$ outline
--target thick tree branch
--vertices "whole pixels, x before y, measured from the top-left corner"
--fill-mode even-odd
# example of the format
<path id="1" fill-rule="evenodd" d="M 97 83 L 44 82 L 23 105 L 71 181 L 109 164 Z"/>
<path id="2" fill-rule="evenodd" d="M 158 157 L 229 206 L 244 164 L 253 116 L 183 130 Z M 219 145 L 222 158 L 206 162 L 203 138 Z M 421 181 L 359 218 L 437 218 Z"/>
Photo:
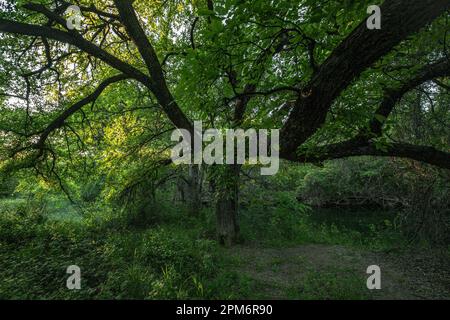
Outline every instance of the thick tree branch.
<path id="1" fill-rule="evenodd" d="M 103 61 L 112 67 L 133 78 L 144 84 L 150 83 L 151 79 L 146 75 L 137 69 L 121 60 L 90 42 L 86 40 L 80 35 L 76 33 L 71 33 L 44 26 L 22 23 L 0 18 L 0 33 L 9 33 L 30 36 L 42 37 L 73 45 L 77 47 L 84 52 L 93 56 Z"/>
<path id="2" fill-rule="evenodd" d="M 393 143 L 383 146 L 377 146 L 371 139 L 382 136 L 382 128 L 386 118 L 390 115 L 395 106 L 402 98 L 406 93 L 427 81 L 450 75 L 450 61 L 445 58 L 443 58 L 438 61 L 419 70 L 415 76 L 396 89 L 387 89 L 383 100 L 370 123 L 370 133 L 363 132 L 354 138 L 343 142 L 332 144 L 318 148 L 312 152 L 308 152 L 298 157 L 292 157 L 290 160 L 304 162 L 318 162 L 327 160 L 366 155 L 377 156 L 388 156 L 408 158 L 427 163 L 448 169 L 450 168 L 450 154 L 436 149 L 432 147 L 422 146 L 418 146 L 402 143 Z"/>
<path id="3" fill-rule="evenodd" d="M 286 157 L 292 157 L 298 147 L 302 144 L 324 124 L 328 112 L 333 102 L 344 90 L 368 68 L 410 35 L 418 31 L 447 10 L 450 6 L 450 0 L 386 0 L 381 7 L 382 15 L 382 30 L 368 30 L 364 21 L 339 45 L 321 66 L 307 87 L 306 94 L 301 95 L 283 128 L 281 134 L 282 143 L 280 152 Z"/>
<path id="4" fill-rule="evenodd" d="M 121 20 L 129 35 L 137 47 L 149 71 L 152 78 L 152 86 L 157 82 L 164 81 L 164 75 L 156 53 L 140 24 L 133 7 L 130 1 L 122 0 L 113 0 L 119 12 Z"/>
<path id="5" fill-rule="evenodd" d="M 133 78 L 145 85 L 154 93 L 162 107 L 172 122 L 179 128 L 183 128 L 193 132 L 193 126 L 177 105 L 166 86 L 161 67 L 153 50 L 139 25 L 133 9 L 133 15 L 125 14 L 123 18 L 129 28 L 129 32 L 136 37 L 138 46 L 149 68 L 151 74 L 151 78 L 132 66 L 126 63 L 88 41 L 75 31 L 63 31 L 48 27 L 16 22 L 4 19 L 0 19 L 0 32 L 17 34 L 31 36 L 38 36 L 73 45 L 77 47 L 84 52 L 89 54 L 107 63 L 112 67 Z M 36 5 L 30 4 L 27 8 L 43 14 L 50 19 L 62 25 L 65 25 L 65 20 L 61 17 L 45 8 L 41 5 Z M 126 1 L 117 1 L 122 6 L 129 9 Z"/>
<path id="6" fill-rule="evenodd" d="M 328 160 L 359 156 L 370 156 L 393 157 L 406 158 L 415 160 L 430 164 L 445 169 L 450 169 L 450 153 L 438 150 L 432 147 L 426 146 L 421 146 L 404 143 L 392 143 L 378 147 L 375 142 L 366 142 L 362 140 L 352 139 L 347 141 L 326 146 L 321 147 L 317 152 L 305 154 L 290 158 L 288 160 L 299 162 L 320 162 Z"/>
<path id="7" fill-rule="evenodd" d="M 135 11 L 130 1 L 122 0 L 113 0 L 119 12 L 122 23 L 124 24 L 130 36 L 133 40 L 146 64 L 150 74 L 152 82 L 150 88 L 158 100 L 166 114 L 176 127 L 180 129 L 185 129 L 194 134 L 194 129 L 192 124 L 176 103 L 169 90 L 164 77 L 164 74 L 156 53 L 140 24 Z"/>

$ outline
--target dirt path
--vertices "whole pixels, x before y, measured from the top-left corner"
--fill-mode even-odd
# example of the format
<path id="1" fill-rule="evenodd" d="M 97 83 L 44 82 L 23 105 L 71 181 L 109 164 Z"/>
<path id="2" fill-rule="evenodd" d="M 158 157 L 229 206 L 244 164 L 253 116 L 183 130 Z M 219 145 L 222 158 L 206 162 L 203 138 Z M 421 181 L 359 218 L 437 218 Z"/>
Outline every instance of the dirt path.
<path id="1" fill-rule="evenodd" d="M 319 245 L 304 245 L 292 248 L 280 248 L 240 247 L 233 249 L 232 255 L 238 262 L 237 272 L 255 283 L 254 292 L 258 292 L 258 298 L 265 299 L 450 299 L 450 264 L 434 254 L 421 252 L 415 253 L 379 253 L 359 250 L 341 246 Z M 381 269 L 382 290 L 368 290 L 366 286 L 367 275 L 366 270 L 369 265 L 378 265 Z"/>

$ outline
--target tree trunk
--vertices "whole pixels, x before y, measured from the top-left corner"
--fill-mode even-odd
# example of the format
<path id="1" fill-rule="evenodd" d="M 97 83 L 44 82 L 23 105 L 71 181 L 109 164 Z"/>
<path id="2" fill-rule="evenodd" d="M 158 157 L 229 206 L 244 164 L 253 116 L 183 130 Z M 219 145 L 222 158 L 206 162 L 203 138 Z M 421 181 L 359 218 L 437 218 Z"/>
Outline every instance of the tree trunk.
<path id="1" fill-rule="evenodd" d="M 235 244 L 239 241 L 238 211 L 239 207 L 239 181 L 240 165 L 227 165 L 222 167 L 224 169 L 222 173 L 223 181 L 221 181 L 220 185 L 216 185 L 217 195 L 216 211 L 217 233 L 218 240 L 220 244 L 229 247 Z"/>
<path id="2" fill-rule="evenodd" d="M 186 205 L 189 215 L 194 216 L 198 215 L 201 209 L 202 205 L 201 197 L 202 187 L 202 179 L 201 170 L 200 166 L 196 165 L 190 165 L 188 171 L 187 177 L 181 177 L 178 187 L 180 195 L 181 201 Z"/>
<path id="3" fill-rule="evenodd" d="M 189 184 L 187 196 L 188 206 L 188 210 L 189 214 L 193 216 L 197 216 L 200 212 L 202 205 L 201 197 L 202 189 L 202 184 L 201 167 L 197 165 L 191 165 L 189 168 Z"/>

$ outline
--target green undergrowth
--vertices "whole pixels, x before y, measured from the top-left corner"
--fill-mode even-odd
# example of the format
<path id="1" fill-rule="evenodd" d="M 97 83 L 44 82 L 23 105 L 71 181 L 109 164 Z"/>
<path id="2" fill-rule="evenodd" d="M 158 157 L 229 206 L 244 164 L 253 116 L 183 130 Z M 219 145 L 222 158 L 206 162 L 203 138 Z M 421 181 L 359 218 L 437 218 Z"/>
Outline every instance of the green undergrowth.
<path id="1" fill-rule="evenodd" d="M 46 207 L 33 207 L 25 214 L 3 210 L 0 219 L 0 299 L 193 299 L 238 298 L 246 288 L 245 279 L 241 279 L 238 273 L 225 270 L 230 262 L 215 241 L 197 236 L 198 230 L 191 221 L 191 228 L 177 224 L 156 225 L 148 228 L 122 228 L 115 219 L 101 221 L 97 218 L 94 223 L 92 219 L 77 220 L 69 219 L 61 220 L 49 219 L 45 214 Z M 66 272 L 69 265 L 76 265 L 81 268 L 82 280 L 82 289 L 73 291 L 66 289 L 66 281 L 69 276 Z"/>

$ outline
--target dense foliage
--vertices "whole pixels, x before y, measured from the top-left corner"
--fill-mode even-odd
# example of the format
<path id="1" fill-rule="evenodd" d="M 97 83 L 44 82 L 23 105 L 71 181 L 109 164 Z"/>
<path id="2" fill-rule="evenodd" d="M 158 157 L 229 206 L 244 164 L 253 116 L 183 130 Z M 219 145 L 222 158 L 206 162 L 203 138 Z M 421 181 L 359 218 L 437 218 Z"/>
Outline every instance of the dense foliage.
<path id="1" fill-rule="evenodd" d="M 407 260 L 416 261 L 414 267 L 434 270 L 418 288 L 397 293 L 402 296 L 449 298 L 446 273 L 449 259 L 450 195 L 450 65 L 449 0 L 330 1 L 326 0 L 154 0 L 122 1 L 0 0 L 0 298 L 51 299 L 302 298 L 338 299 L 386 297 L 366 290 L 363 266 L 377 259 L 402 269 Z M 260 176 L 260 164 L 208 165 L 176 165 L 170 161 L 173 131 L 180 128 L 195 136 L 193 121 L 202 121 L 205 129 L 280 129 L 280 170 L 275 176 Z M 67 266 L 78 265 L 83 273 L 83 289 L 72 292 L 65 287 Z M 368 5 L 381 5 L 382 29 L 370 30 L 366 25 Z M 82 17 L 79 30 L 68 27 L 72 17 L 66 10 L 76 4 Z M 391 279 L 394 289 L 403 280 Z M 401 274 L 417 274 L 411 268 Z M 354 257 L 356 262 L 346 262 L 346 257 Z"/>

